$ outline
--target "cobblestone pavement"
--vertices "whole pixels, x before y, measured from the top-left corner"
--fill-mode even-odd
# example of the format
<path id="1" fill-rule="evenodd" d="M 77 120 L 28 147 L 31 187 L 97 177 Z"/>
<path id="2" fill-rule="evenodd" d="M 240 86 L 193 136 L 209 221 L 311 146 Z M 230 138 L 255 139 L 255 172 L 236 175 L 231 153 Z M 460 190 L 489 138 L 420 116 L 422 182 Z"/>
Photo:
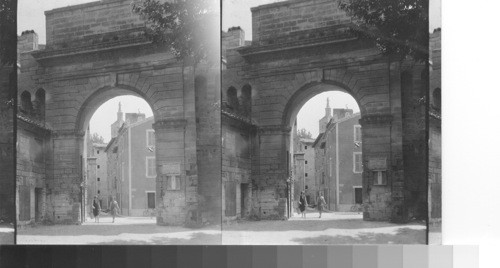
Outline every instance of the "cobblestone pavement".
<path id="1" fill-rule="evenodd" d="M 18 229 L 18 244 L 216 244 L 277 245 L 281 244 L 294 245 L 318 244 L 425 244 L 426 229 L 425 224 L 421 223 L 413 223 L 401 225 L 382 222 L 371 222 L 363 221 L 361 214 L 351 213 L 324 213 L 322 219 L 318 218 L 318 213 L 308 213 L 306 220 L 296 216 L 286 221 L 243 221 L 223 225 L 222 231 L 220 226 L 214 226 L 196 229 L 168 226 L 156 226 L 155 219 L 136 217 L 138 218 L 129 217 L 117 218 L 116 223 L 111 223 L 111 217 L 102 217 L 99 224 L 90 219 L 82 225 L 62 225 L 29 227 L 22 229 Z"/>
<path id="2" fill-rule="evenodd" d="M 7 224 L 0 224 L 0 245 L 5 244 L 14 244 L 14 228 L 11 226 Z"/>

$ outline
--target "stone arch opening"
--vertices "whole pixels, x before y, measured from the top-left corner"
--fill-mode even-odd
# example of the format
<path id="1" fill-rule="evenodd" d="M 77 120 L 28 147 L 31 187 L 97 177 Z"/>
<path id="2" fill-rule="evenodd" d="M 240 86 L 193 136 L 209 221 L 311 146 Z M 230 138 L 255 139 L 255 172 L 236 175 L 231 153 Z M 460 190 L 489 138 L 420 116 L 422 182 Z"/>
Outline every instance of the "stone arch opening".
<path id="1" fill-rule="evenodd" d="M 237 111 L 239 108 L 239 103 L 237 95 L 237 91 L 235 87 L 232 86 L 228 88 L 226 96 L 227 98 L 227 104 L 228 108 L 232 109 L 233 111 Z"/>
<path id="2" fill-rule="evenodd" d="M 308 204 L 316 209 L 321 202 L 322 207 L 331 211 L 350 211 L 362 198 L 362 192 L 355 189 L 363 187 L 362 128 L 359 122 L 364 109 L 349 88 L 339 83 L 331 81 L 316 82 L 305 85 L 295 92 L 287 103 L 283 117 L 283 124 L 286 130 L 291 132 L 285 139 L 288 167 L 291 180 L 288 189 L 290 216 L 297 216 L 298 208 L 296 204 L 301 191 L 305 192 Z M 323 196 L 325 203 L 319 200 L 319 196 Z M 317 106 L 319 111 L 314 110 Z"/>
<path id="3" fill-rule="evenodd" d="M 295 122 L 294 120 L 302 107 L 303 107 L 305 103 L 315 96 L 324 92 L 331 91 L 338 91 L 346 93 L 352 96 L 356 102 L 362 116 L 364 112 L 363 106 L 360 103 L 356 95 L 353 94 L 349 88 L 341 83 L 334 81 L 324 81 L 322 82 L 314 82 L 307 84 L 303 86 L 294 93 L 288 100 L 284 110 L 282 121 L 284 127 L 291 128 Z"/>
<path id="4" fill-rule="evenodd" d="M 31 100 L 31 93 L 27 91 L 25 91 L 21 93 L 21 97 L 20 108 L 21 112 L 22 112 L 29 115 L 32 111 L 33 108 Z"/>
<path id="5" fill-rule="evenodd" d="M 97 195 L 103 209 L 110 209 L 113 198 L 118 202 L 122 215 L 136 217 L 147 217 L 149 224 L 155 224 L 154 212 L 159 204 L 157 190 L 157 174 L 156 137 L 154 127 L 156 111 L 142 92 L 130 87 L 121 86 L 117 87 L 102 87 L 89 96 L 81 107 L 78 114 L 75 132 L 84 134 L 78 143 L 81 161 L 83 163 L 82 176 L 85 186 L 82 190 L 82 217 L 90 217 L 92 197 Z M 93 133 L 101 133 L 110 130 L 111 136 L 105 136 L 103 143 L 92 139 Z M 108 123 L 91 125 L 91 121 L 95 123 L 100 121 Z M 147 104 L 139 103 L 138 99 L 142 100 Z M 105 111 L 99 111 L 102 106 Z M 95 116 L 99 117 L 94 120 Z"/>

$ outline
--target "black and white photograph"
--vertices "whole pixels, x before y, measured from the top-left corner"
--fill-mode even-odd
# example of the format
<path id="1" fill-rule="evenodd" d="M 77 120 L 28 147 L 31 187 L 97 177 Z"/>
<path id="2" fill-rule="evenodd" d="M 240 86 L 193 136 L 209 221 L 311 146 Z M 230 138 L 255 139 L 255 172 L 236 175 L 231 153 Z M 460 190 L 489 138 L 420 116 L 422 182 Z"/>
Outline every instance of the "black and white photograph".
<path id="1" fill-rule="evenodd" d="M 87 0 L 43 1 L 19 1 L 17 34 L 16 199 L 17 244 L 179 244 L 278 245 L 390 244 L 441 244 L 441 38 L 439 1 L 365 1 L 355 0 L 221 1 Z"/>
<path id="2" fill-rule="evenodd" d="M 188 263 L 202 263 L 216 255 L 236 263 L 261 267 L 257 253 L 276 254 L 290 248 L 305 259 L 316 262 L 321 251 L 328 261 L 346 253 L 335 248 L 381 249 L 398 248 L 414 264 L 425 256 L 409 252 L 414 249 L 428 255 L 428 264 L 449 267 L 434 252 L 449 252 L 454 266 L 465 267 L 472 262 L 483 268 L 499 263 L 496 251 L 500 233 L 498 226 L 498 143 L 494 141 L 500 130 L 494 123 L 498 116 L 498 37 L 495 30 L 499 6 L 495 1 L 405 0 L 0 0 L 0 266 L 10 267 L 19 260 L 25 266 L 55 264 L 61 255 L 82 266 L 81 258 L 104 265 L 105 259 L 122 250 L 128 254 L 121 262 L 133 260 L 144 263 L 139 254 L 157 255 L 174 267 L 183 253 Z M 368 256 L 351 253 L 351 263 L 365 261 Z M 252 260 L 236 257 L 235 251 L 245 252 Z M 89 258 L 79 254 L 87 250 Z"/>
<path id="3" fill-rule="evenodd" d="M 223 0 L 222 5 L 222 135 L 223 224 L 223 244 L 285 244 L 290 245 L 343 244 L 441 244 L 441 178 L 440 5 L 439 1 L 335 1 L 326 0 L 251 1 Z"/>
<path id="4" fill-rule="evenodd" d="M 17 244 L 220 244 L 221 183 L 220 92 L 220 6 L 215 1 L 138 1 L 110 0 L 96 1 L 75 0 L 71 1 L 19 1 L 18 48 L 19 56 L 17 132 Z"/>

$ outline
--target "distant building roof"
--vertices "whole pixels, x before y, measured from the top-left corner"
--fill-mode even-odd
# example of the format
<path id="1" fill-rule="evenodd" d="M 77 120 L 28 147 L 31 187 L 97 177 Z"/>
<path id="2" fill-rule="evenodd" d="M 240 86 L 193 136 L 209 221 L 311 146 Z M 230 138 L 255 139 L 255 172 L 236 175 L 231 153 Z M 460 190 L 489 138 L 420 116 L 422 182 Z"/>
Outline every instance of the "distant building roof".
<path id="1" fill-rule="evenodd" d="M 107 147 L 107 144 L 101 143 L 93 143 L 92 145 L 95 147 L 103 148 Z"/>
<path id="2" fill-rule="evenodd" d="M 304 143 L 308 143 L 311 144 L 315 142 L 315 139 L 309 138 L 300 138 L 299 141 Z"/>
<path id="3" fill-rule="evenodd" d="M 314 142 L 312 146 L 315 147 L 319 141 L 320 141 L 324 134 L 325 133 L 320 133 Z"/>

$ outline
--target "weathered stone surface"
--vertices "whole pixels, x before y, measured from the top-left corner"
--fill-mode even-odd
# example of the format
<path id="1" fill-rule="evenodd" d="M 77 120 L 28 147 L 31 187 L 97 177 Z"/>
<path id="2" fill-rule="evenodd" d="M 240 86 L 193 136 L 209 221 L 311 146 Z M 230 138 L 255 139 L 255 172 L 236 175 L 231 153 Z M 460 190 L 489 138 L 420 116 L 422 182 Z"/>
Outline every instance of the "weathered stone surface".
<path id="1" fill-rule="evenodd" d="M 201 63 L 195 68 L 177 61 L 166 47 L 152 45 L 145 37 L 144 21 L 130 9 L 130 1 L 117 0 L 95 2 L 46 11 L 47 23 L 47 46 L 44 50 L 22 51 L 20 58 L 21 66 L 19 81 L 19 96 L 28 91 L 33 97 L 37 89 L 42 88 L 46 93 L 43 125 L 52 131 L 51 142 L 53 146 L 48 163 L 54 174 L 46 174 L 45 181 L 47 188 L 47 205 L 46 217 L 57 223 L 79 222 L 82 199 L 81 184 L 85 186 L 85 179 L 80 160 L 84 153 L 82 134 L 95 110 L 102 104 L 113 97 L 124 95 L 133 95 L 145 99 L 152 109 L 155 119 L 157 167 L 174 162 L 181 165 L 181 191 L 166 191 L 166 177 L 161 170 L 157 170 L 156 188 L 158 201 L 158 224 L 219 223 L 220 219 L 220 193 L 213 189 L 220 189 L 220 130 L 220 115 L 217 104 L 220 97 L 218 75 L 220 66 Z M 196 89 L 195 81 L 198 77 L 207 80 L 203 89 Z M 28 48 L 37 46 L 23 42 L 22 46 Z M 191 180 L 193 188 L 185 183 Z"/>
<path id="2" fill-rule="evenodd" d="M 421 74 L 423 66 L 417 64 L 411 70 L 411 88 L 401 82 L 402 73 L 407 67 L 380 55 L 379 51 L 369 42 L 355 39 L 344 31 L 351 20 L 340 10 L 335 2 L 320 0 L 292 0 L 252 8 L 253 28 L 253 40 L 251 45 L 242 47 L 232 47 L 241 36 L 241 31 L 232 31 L 223 41 L 226 53 L 226 69 L 223 73 L 222 90 L 222 102 L 228 104 L 228 109 L 238 113 L 235 103 L 241 104 L 242 100 L 234 98 L 242 95 L 244 85 L 251 87 L 251 106 L 250 121 L 258 130 L 251 158 L 253 199 L 251 212 L 258 218 L 280 218 L 285 208 L 279 200 L 287 197 L 286 182 L 290 171 L 289 158 L 290 129 L 300 108 L 313 96 L 329 90 L 337 90 L 349 93 L 359 104 L 361 115 L 360 122 L 363 126 L 363 144 L 362 151 L 364 167 L 363 178 L 364 219 L 372 220 L 408 221 L 414 217 L 425 219 L 427 210 L 426 175 L 425 130 L 422 126 L 425 106 L 418 103 L 425 91 Z M 373 185 L 373 172 L 366 167 L 367 160 L 374 157 L 387 158 L 387 185 Z M 230 135 L 247 132 L 242 128 L 235 129 L 225 126 Z M 394 182 L 402 182 L 401 188 L 394 188 Z M 231 165 L 231 161 L 223 161 L 223 168 Z"/>

